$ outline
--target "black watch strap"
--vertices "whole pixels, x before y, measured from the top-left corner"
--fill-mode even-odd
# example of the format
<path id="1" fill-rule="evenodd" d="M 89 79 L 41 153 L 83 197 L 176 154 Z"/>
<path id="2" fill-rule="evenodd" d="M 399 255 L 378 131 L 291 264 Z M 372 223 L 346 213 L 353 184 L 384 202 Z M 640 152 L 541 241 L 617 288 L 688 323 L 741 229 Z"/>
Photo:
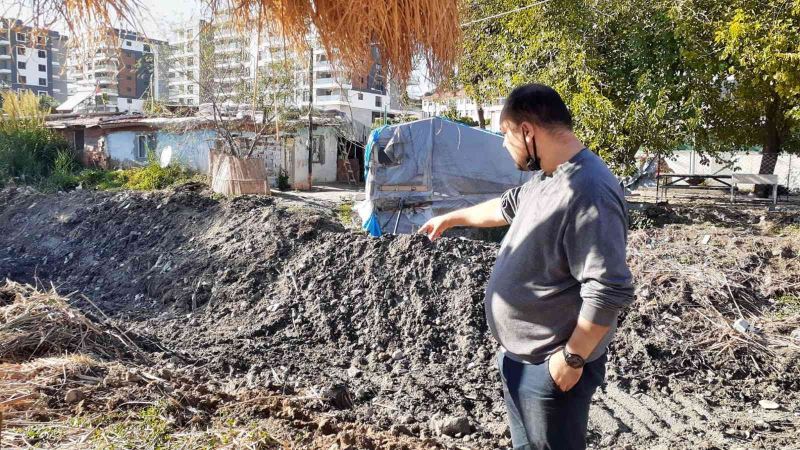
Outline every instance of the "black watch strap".
<path id="1" fill-rule="evenodd" d="M 579 355 L 568 352 L 565 345 L 562 351 L 567 365 L 575 369 L 583 368 L 586 362 L 583 357 Z"/>

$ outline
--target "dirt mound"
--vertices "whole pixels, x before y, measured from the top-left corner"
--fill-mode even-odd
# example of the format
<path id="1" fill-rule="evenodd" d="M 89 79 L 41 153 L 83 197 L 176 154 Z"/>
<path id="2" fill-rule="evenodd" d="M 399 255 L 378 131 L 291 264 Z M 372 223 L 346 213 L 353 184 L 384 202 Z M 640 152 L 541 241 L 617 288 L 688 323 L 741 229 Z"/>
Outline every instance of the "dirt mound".
<path id="1" fill-rule="evenodd" d="M 288 448 L 294 446 L 305 448 L 375 449 L 380 448 L 405 449 L 440 448 L 435 442 L 414 438 L 402 427 L 382 432 L 363 425 L 334 420 L 321 414 L 319 406 L 333 400 L 324 393 L 292 389 L 282 392 L 264 387 L 235 387 L 222 377 L 201 368 L 176 364 L 157 355 L 145 365 L 125 352 L 101 354 L 113 360 L 99 360 L 82 353 L 41 356 L 44 352 L 24 346 L 15 346 L 14 356 L 25 356 L 24 362 L 0 362 L 0 412 L 4 420 L 4 443 L 13 447 L 33 446 L 82 448 L 107 446 L 130 448 L 156 447 L 208 448 L 226 445 L 230 448 Z M 90 341 L 91 345 L 64 345 L 57 348 L 64 351 L 99 350 L 94 346 L 107 334 L 114 334 L 106 325 L 93 321 L 69 306 L 69 300 L 53 292 L 40 292 L 30 287 L 8 282 L 2 289 L 3 294 L 11 294 L 15 300 L 1 311 L 6 324 L 17 324 L 27 328 L 43 330 L 42 338 L 51 339 L 58 337 L 67 342 Z M 53 327 L 53 319 L 65 320 L 61 329 Z M 48 308 L 50 314 L 37 314 L 41 308 Z M 3 343 L 11 346 L 20 340 L 16 339 Z M 32 313 L 33 304 L 43 305 Z"/>
<path id="2" fill-rule="evenodd" d="M 342 229 L 331 212 L 262 197 L 245 197 L 219 202 L 197 188 L 153 193 L 72 193 L 54 196 L 10 190 L 0 192 L 0 274 L 28 281 L 34 276 L 53 281 L 64 291 L 83 291 L 146 351 L 178 366 L 197 367 L 226 379 L 233 389 L 269 389 L 289 395 L 313 392 L 313 410 L 345 422 L 354 421 L 424 438 L 434 434 L 433 422 L 467 419 L 471 432 L 465 436 L 437 437 L 438 442 L 483 448 L 509 445 L 499 383 L 493 361 L 495 345 L 486 327 L 482 304 L 483 293 L 498 246 L 464 239 L 445 239 L 432 243 L 419 236 L 372 238 Z M 716 231 L 707 245 L 697 225 L 675 225 L 632 233 L 630 260 L 641 286 L 638 301 L 624 319 L 612 355 L 609 389 L 599 395 L 591 424 L 591 442 L 605 446 L 643 445 L 654 441 L 674 448 L 704 446 L 727 447 L 737 442 L 780 444 L 787 441 L 783 431 L 797 422 L 790 412 L 798 408 L 796 351 L 788 337 L 797 314 L 780 309 L 778 298 L 796 294 L 798 270 L 788 257 L 771 254 L 778 237 L 753 236 L 754 228 Z M 784 415 L 764 418 L 747 412 L 765 396 L 780 403 Z M 751 335 L 736 335 L 729 325 L 741 316 L 757 326 Z M 718 408 L 709 414 L 716 422 L 680 410 Z M 769 420 L 768 428 L 758 428 L 755 420 Z M 754 244 L 739 250 L 743 236 Z M 793 389 L 778 399 L 775 389 Z M 725 297 L 729 289 L 739 308 Z M 750 386 L 743 395 L 735 387 Z M 697 399 L 707 390 L 715 394 Z"/>

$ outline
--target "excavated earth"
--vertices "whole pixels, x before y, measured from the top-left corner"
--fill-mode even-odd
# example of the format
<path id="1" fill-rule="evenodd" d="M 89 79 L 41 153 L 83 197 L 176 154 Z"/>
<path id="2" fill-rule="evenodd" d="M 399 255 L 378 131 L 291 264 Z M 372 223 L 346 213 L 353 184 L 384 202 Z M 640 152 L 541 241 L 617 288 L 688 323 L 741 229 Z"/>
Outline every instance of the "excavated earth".
<path id="1" fill-rule="evenodd" d="M 496 243 L 448 237 L 432 243 L 420 236 L 372 238 L 342 226 L 332 211 L 278 198 L 252 196 L 218 201 L 200 185 L 190 184 L 168 191 L 144 193 L 79 191 L 49 195 L 15 187 L 0 191 L 0 275 L 15 281 L 54 287 L 88 315 L 98 314 L 86 295 L 162 367 L 188 367 L 236 387 L 265 387 L 291 393 L 311 389 L 331 401 L 308 405 L 343 423 L 365 424 L 446 447 L 491 448 L 510 446 L 498 376 L 494 364 L 496 346 L 486 326 L 482 304 L 483 292 L 498 248 Z M 616 342 L 611 348 L 608 381 L 592 405 L 589 439 L 594 448 L 798 448 L 796 430 L 800 422 L 800 377 L 791 345 L 780 350 L 781 370 L 768 370 L 769 358 L 731 349 L 733 367 L 726 363 L 725 348 L 708 353 L 700 370 L 678 339 L 665 339 L 664 327 L 679 329 L 699 307 L 677 306 L 687 295 L 674 279 L 648 280 L 659 285 L 638 287 L 638 300 L 623 319 Z M 704 231 L 692 228 L 721 214 L 741 227 L 713 228 L 716 237 L 763 235 L 764 246 L 781 238 L 757 231 L 759 216 L 711 210 L 714 217 L 695 217 L 689 212 L 661 208 L 637 213 L 652 225 L 670 225 L 631 232 L 631 258 L 643 258 L 636 249 L 672 239 L 702 239 Z M 763 255 L 763 265 L 777 258 L 788 273 L 782 292 L 768 292 L 754 285 L 748 295 L 764 303 L 753 310 L 767 313 L 776 295 L 796 294 L 800 285 L 795 249 L 776 255 Z M 461 418 L 468 420 L 470 432 L 441 436 L 433 425 Z M 783 226 L 794 222 L 796 214 L 773 214 L 770 219 Z M 632 261 L 636 278 L 646 278 L 648 261 Z M 758 403 L 765 398 L 779 403 L 778 409 L 763 409 Z M 734 320 L 723 310 L 717 321 Z M 756 249 L 746 257 L 762 258 Z M 790 328 L 774 331 L 789 336 Z"/>

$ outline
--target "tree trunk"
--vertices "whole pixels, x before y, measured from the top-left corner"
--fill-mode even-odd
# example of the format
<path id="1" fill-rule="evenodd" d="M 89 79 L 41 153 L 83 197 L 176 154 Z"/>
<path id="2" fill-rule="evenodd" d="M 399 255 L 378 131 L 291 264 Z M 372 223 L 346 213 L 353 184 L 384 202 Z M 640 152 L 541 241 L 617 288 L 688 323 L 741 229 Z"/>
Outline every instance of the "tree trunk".
<path id="1" fill-rule="evenodd" d="M 780 116 L 780 112 L 776 103 L 773 103 L 767 112 L 766 122 L 763 139 L 762 158 L 759 170 L 759 174 L 773 174 L 781 148 L 783 138 L 779 124 Z M 755 188 L 755 193 L 758 197 L 765 198 L 770 197 L 772 190 L 772 186 L 768 185 L 757 185 Z"/>
<path id="2" fill-rule="evenodd" d="M 486 127 L 485 121 L 484 110 L 482 104 L 483 103 L 478 102 L 477 104 L 478 122 L 480 129 L 485 129 Z"/>

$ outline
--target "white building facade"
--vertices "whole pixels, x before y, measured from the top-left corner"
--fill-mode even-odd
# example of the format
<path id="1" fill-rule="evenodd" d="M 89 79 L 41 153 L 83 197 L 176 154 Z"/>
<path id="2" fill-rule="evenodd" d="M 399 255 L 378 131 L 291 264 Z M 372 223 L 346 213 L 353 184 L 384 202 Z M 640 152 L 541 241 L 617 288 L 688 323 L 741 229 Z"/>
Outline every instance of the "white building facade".
<path id="1" fill-rule="evenodd" d="M 454 93 L 437 93 L 423 97 L 422 102 L 422 109 L 423 117 L 427 118 L 441 115 L 450 109 L 454 107 L 459 116 L 469 117 L 478 122 L 479 117 L 477 104 L 462 91 Z M 486 129 L 496 132 L 500 132 L 500 116 L 504 102 L 504 98 L 495 98 L 483 105 Z"/>
<path id="2" fill-rule="evenodd" d="M 139 33 L 114 29 L 106 31 L 110 36 L 105 39 L 100 39 L 95 47 L 87 46 L 82 54 L 78 51 L 71 53 L 67 61 L 68 92 L 70 97 L 65 103 L 70 104 L 77 102 L 73 110 L 124 112 L 142 112 L 146 101 L 150 99 L 166 100 L 168 92 L 168 86 L 165 79 L 168 72 L 167 62 L 161 54 L 166 42 L 147 38 Z"/>
<path id="3" fill-rule="evenodd" d="M 177 30 L 170 42 L 170 103 L 181 105 L 197 105 L 211 101 L 209 95 L 213 94 L 226 99 L 236 98 L 243 85 L 252 86 L 259 74 L 267 73 L 269 64 L 287 62 L 292 80 L 294 94 L 288 105 L 302 110 L 307 109 L 310 89 L 309 76 L 310 56 L 297 54 L 279 37 L 264 35 L 260 37 L 255 32 L 245 36 L 233 29 L 213 25 L 204 21 L 199 21 L 196 25 Z M 330 63 L 322 46 L 314 39 L 312 78 L 313 76 L 313 107 L 320 110 L 337 112 L 370 128 L 376 118 L 406 113 L 400 104 L 401 92 L 385 81 L 377 50 L 373 50 L 373 57 L 376 61 L 368 74 L 352 79 L 345 76 Z M 209 76 L 211 82 L 200 82 Z M 211 85 L 214 92 L 206 92 Z"/>

